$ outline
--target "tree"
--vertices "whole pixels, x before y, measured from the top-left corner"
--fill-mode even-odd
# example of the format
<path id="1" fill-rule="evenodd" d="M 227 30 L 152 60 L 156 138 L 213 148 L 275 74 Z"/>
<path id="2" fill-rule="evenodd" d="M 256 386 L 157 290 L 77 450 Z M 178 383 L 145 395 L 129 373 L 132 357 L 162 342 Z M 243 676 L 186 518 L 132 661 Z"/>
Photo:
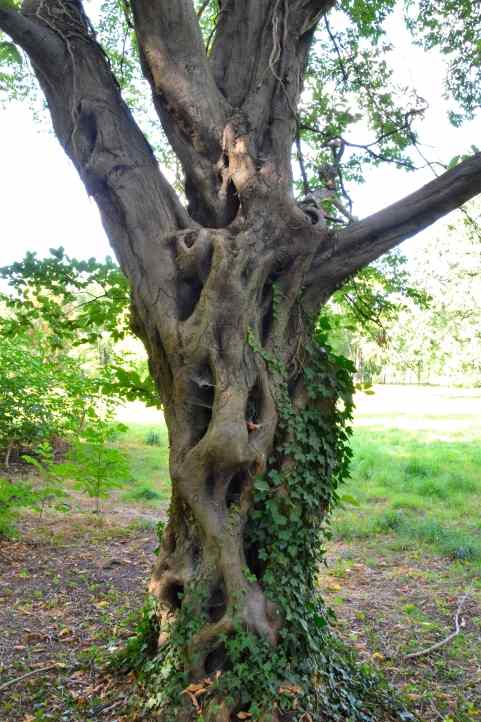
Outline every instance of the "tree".
<path id="1" fill-rule="evenodd" d="M 354 301 L 358 307 L 344 304 L 346 293 L 348 302 L 358 282 L 356 278 L 335 294 L 336 308 L 340 313 L 337 345 L 348 349 L 348 355 L 364 361 L 356 364 L 360 373 L 362 365 L 371 380 L 406 383 L 427 383 L 472 386 L 480 384 L 481 329 L 481 291 L 479 282 L 481 274 L 481 256 L 479 238 L 479 211 L 474 204 L 458 213 L 455 221 L 441 225 L 410 253 L 409 268 L 392 280 L 386 273 L 380 277 L 382 282 L 380 296 L 375 302 L 358 293 Z M 374 310 L 369 324 L 356 325 L 356 311 Z M 424 296 L 415 289 L 399 283 L 404 274 L 414 286 L 423 287 Z M 373 292 L 372 283 L 366 290 Z M 372 266 L 366 270 L 377 272 Z"/>
<path id="2" fill-rule="evenodd" d="M 164 720 L 190 720 L 202 706 L 204 718 L 217 722 L 251 716 L 265 720 L 362 718 L 337 663 L 330 666 L 325 650 L 328 614 L 316 594 L 316 562 L 325 518 L 336 498 L 336 485 L 346 473 L 350 383 L 348 366 L 329 352 L 317 313 L 333 292 L 361 268 L 481 191 L 481 154 L 477 152 L 407 198 L 364 220 L 340 224 L 335 186 L 344 187 L 339 164 L 347 143 L 346 131 L 357 119 L 345 100 L 354 91 L 377 138 L 346 158 L 347 178 L 360 178 L 362 159 L 376 164 L 386 158 L 413 167 L 403 153 L 414 137 L 413 122 L 422 110 L 415 97 L 409 108 L 399 108 L 384 87 L 390 80 L 386 64 L 381 60 L 382 22 L 394 3 L 342 2 L 351 26 L 336 39 L 326 14 L 334 4 L 331 0 L 254 0 L 199 3 L 197 17 L 192 0 L 134 0 L 105 6 L 126 8 L 126 38 L 132 27 L 143 73 L 151 87 L 155 110 L 183 170 L 187 208 L 162 173 L 154 153 L 122 97 L 119 84 L 132 56 L 124 64 L 117 44 L 101 46 L 79 0 L 24 0 L 20 11 L 15 0 L 0 0 L 0 26 L 28 55 L 49 107 L 56 135 L 100 209 L 104 226 L 131 288 L 134 330 L 144 340 L 169 429 L 171 452 L 172 504 L 150 588 L 164 609 L 176 614 L 161 613 L 158 690 L 151 703 L 164 709 L 168 696 L 176 711 L 164 711 Z M 468 115 L 479 101 L 479 86 L 472 72 L 463 86 L 463 68 L 478 59 L 476 3 L 420 3 L 419 26 L 430 29 L 427 42 L 451 49 L 457 38 L 446 30 L 449 12 L 460 21 L 464 49 L 451 60 L 451 87 Z M 291 153 L 296 138 L 306 201 L 303 208 L 294 198 Z M 302 136 L 313 145 L 315 158 L 306 165 L 302 157 Z M 315 163 L 331 159 L 331 169 L 321 168 L 314 183 L 307 177 Z M 317 55 L 307 60 L 319 22 L 323 28 Z M 310 83 L 310 95 L 299 103 L 305 77 Z M 343 106 L 337 106 L 338 88 L 343 88 Z"/>
<path id="3" fill-rule="evenodd" d="M 2 372 L 0 379 L 0 463 L 8 468 L 10 461 L 20 461 L 23 453 L 34 452 L 43 444 L 67 446 L 86 426 L 100 424 L 103 416 L 110 417 L 116 404 L 113 394 L 106 397 L 102 388 L 110 382 L 110 374 L 89 374 L 81 365 L 79 359 L 75 359 L 57 349 L 57 353 L 52 352 L 45 334 L 38 333 L 18 334 L 14 340 L 0 337 L 0 365 Z"/>

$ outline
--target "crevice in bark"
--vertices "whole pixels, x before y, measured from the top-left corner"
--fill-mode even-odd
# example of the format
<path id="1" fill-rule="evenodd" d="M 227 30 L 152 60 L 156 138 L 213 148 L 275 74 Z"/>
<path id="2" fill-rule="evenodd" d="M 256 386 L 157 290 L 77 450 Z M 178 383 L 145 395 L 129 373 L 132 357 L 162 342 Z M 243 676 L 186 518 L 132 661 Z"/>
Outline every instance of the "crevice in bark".
<path id="1" fill-rule="evenodd" d="M 201 295 L 203 288 L 202 282 L 198 279 L 195 278 L 188 281 L 184 280 L 181 281 L 178 286 L 178 313 L 180 321 L 185 321 L 193 314 Z"/>
<path id="2" fill-rule="evenodd" d="M 266 283 L 265 290 L 265 297 L 262 306 L 263 311 L 261 329 L 261 340 L 262 346 L 265 346 L 268 340 L 272 330 L 274 319 L 273 294 L 272 284 L 269 289 Z"/>
<path id="3" fill-rule="evenodd" d="M 205 484 L 206 496 L 209 498 L 213 498 L 215 494 L 216 486 L 216 480 L 214 475 L 210 473 L 206 479 Z"/>
<path id="4" fill-rule="evenodd" d="M 243 267 L 241 273 L 240 279 L 243 286 L 246 287 L 251 280 L 252 276 L 256 269 L 256 262 L 254 258 L 249 258 Z"/>
<path id="5" fill-rule="evenodd" d="M 165 587 L 163 591 L 162 597 L 162 601 L 166 603 L 170 609 L 170 610 L 174 611 L 180 609 L 182 605 L 182 600 L 184 592 L 184 585 L 179 581 L 174 581 Z"/>
<path id="6" fill-rule="evenodd" d="M 244 540 L 244 554 L 247 566 L 250 572 L 258 579 L 262 579 L 265 567 L 265 565 L 260 559 L 258 546 L 254 543 Z"/>
<path id="7" fill-rule="evenodd" d="M 243 491 L 248 481 L 248 474 L 244 471 L 240 471 L 232 477 L 228 485 L 225 498 L 225 502 L 227 509 L 231 508 L 234 505 L 239 505 Z"/>
<path id="8" fill-rule="evenodd" d="M 207 605 L 207 615 L 210 623 L 214 623 L 220 621 L 223 617 L 227 608 L 227 602 L 224 584 L 222 583 L 214 588 L 209 598 Z"/>
<path id="9" fill-rule="evenodd" d="M 212 418 L 215 392 L 215 386 L 212 372 L 209 365 L 206 363 L 200 366 L 195 374 L 191 376 L 188 393 L 191 413 L 191 425 L 193 436 L 192 445 L 196 444 L 203 438 L 207 431 Z"/>
<path id="10" fill-rule="evenodd" d="M 248 426 L 248 430 L 251 432 L 255 430 L 255 426 L 259 424 L 263 414 L 263 389 L 258 378 L 256 382 L 249 393 L 246 404 L 246 419 Z"/>
<path id="11" fill-rule="evenodd" d="M 225 643 L 221 641 L 206 657 L 204 663 L 205 674 L 210 675 L 217 671 L 225 670 L 227 666 L 227 658 L 228 660 L 227 649 Z"/>
<path id="12" fill-rule="evenodd" d="M 72 139 L 75 144 L 75 148 L 80 160 L 83 164 L 87 164 L 93 153 L 97 142 L 98 133 L 96 117 L 92 111 L 82 109 L 82 103 L 79 103 L 78 112 L 78 119 L 73 134 Z"/>

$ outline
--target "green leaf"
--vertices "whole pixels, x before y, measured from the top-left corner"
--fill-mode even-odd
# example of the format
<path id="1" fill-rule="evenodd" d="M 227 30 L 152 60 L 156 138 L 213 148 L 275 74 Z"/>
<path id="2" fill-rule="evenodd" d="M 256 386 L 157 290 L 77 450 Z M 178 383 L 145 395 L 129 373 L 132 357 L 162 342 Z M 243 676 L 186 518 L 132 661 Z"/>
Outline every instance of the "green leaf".
<path id="1" fill-rule="evenodd" d="M 320 615 L 315 615 L 314 620 L 315 625 L 320 629 L 325 628 L 328 624 L 327 620 L 323 617 Z"/>
<path id="2" fill-rule="evenodd" d="M 19 65 L 23 65 L 23 60 L 22 56 L 17 47 L 13 43 L 4 41 L 0 43 L 0 63 L 4 61 L 9 61 L 17 63 Z"/>
<path id="3" fill-rule="evenodd" d="M 448 170 L 450 170 L 457 166 L 459 163 L 461 159 L 461 156 L 458 154 L 451 158 L 451 159 L 448 164 Z"/>
<path id="4" fill-rule="evenodd" d="M 269 491 L 270 487 L 268 483 L 264 480 L 260 479 L 254 482 L 254 488 L 260 491 Z"/>
<path id="5" fill-rule="evenodd" d="M 348 504 L 355 507 L 359 507 L 360 505 L 359 501 L 354 497 L 348 494 L 344 494 L 339 497 L 340 504 Z"/>

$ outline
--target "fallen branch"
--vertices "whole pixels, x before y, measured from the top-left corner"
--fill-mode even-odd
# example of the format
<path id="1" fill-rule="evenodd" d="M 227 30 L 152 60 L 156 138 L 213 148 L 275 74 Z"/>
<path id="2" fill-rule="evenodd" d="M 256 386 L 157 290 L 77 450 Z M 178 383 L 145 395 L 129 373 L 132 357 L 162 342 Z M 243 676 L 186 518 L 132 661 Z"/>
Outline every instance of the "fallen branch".
<path id="1" fill-rule="evenodd" d="M 53 670 L 58 668 L 58 664 L 55 664 L 39 669 L 31 671 L 19 677 L 13 679 L 7 682 L 0 686 L 0 693 L 5 689 L 27 678 L 37 674 Z"/>
<path id="2" fill-rule="evenodd" d="M 467 593 L 460 599 L 454 620 L 455 624 L 455 630 L 444 639 L 424 649 L 417 652 L 411 653 L 405 656 L 406 659 L 411 659 L 426 655 L 436 650 L 450 642 L 454 638 L 459 635 L 460 631 L 464 628 L 466 623 L 464 618 L 460 617 L 462 609 L 469 595 Z"/>

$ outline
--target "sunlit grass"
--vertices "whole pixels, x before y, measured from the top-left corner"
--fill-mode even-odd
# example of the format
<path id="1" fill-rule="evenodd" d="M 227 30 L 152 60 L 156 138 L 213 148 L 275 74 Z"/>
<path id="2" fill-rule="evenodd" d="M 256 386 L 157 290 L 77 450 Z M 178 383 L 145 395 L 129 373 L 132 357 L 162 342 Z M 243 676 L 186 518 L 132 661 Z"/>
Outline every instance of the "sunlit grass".
<path id="1" fill-rule="evenodd" d="M 481 562 L 481 389 L 452 389 L 428 387 L 379 386 L 373 396 L 358 395 L 353 445 L 352 477 L 341 492 L 358 499 L 359 508 L 347 507 L 336 512 L 333 527 L 335 537 L 346 541 L 389 534 L 397 545 L 408 547 L 424 545 L 449 558 Z M 167 430 L 161 412 L 130 403 L 119 416 L 130 428 L 118 442 L 129 454 L 134 484 L 124 495 L 125 500 L 156 504 L 168 501 L 170 494 Z"/>
<path id="2" fill-rule="evenodd" d="M 339 509 L 334 518 L 335 537 L 347 540 L 370 537 L 379 534 L 393 534 L 406 546 L 426 544 L 447 557 L 481 562 L 481 389 L 447 389 L 431 387 L 388 387 L 378 387 L 374 396 L 359 395 L 353 444 L 352 478 L 343 489 L 359 501 L 359 508 Z"/>
<path id="3" fill-rule="evenodd" d="M 168 456 L 169 452 L 167 428 L 161 411 L 145 407 L 138 403 L 132 403 L 121 409 L 117 418 L 128 426 L 128 431 L 120 436 L 117 444 L 127 453 L 134 483 L 125 493 L 122 497 L 127 501 L 139 501 L 154 504 L 167 501 L 170 497 L 170 484 Z"/>

